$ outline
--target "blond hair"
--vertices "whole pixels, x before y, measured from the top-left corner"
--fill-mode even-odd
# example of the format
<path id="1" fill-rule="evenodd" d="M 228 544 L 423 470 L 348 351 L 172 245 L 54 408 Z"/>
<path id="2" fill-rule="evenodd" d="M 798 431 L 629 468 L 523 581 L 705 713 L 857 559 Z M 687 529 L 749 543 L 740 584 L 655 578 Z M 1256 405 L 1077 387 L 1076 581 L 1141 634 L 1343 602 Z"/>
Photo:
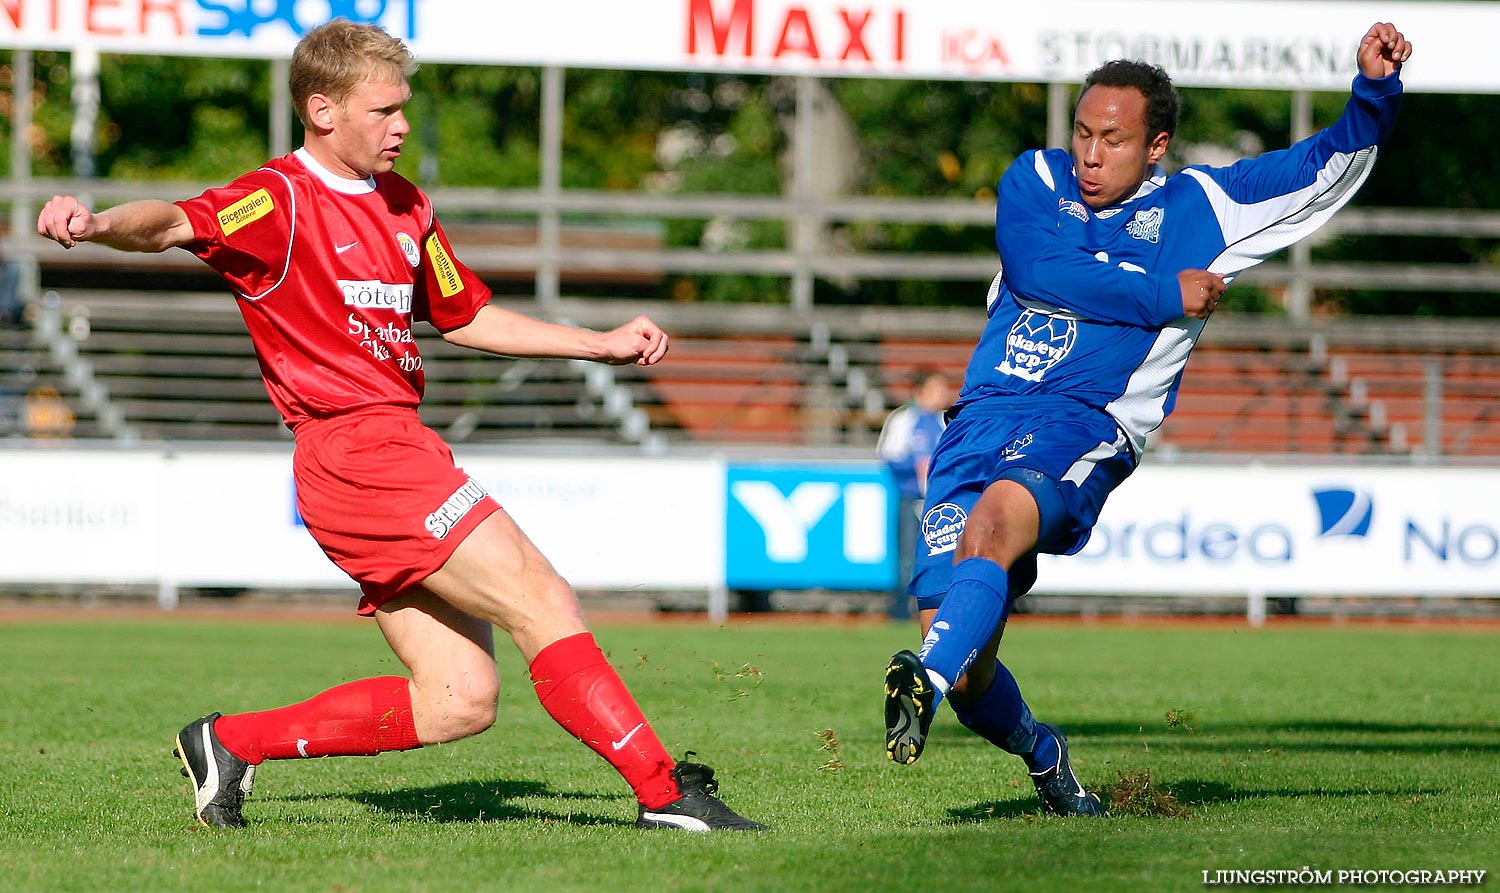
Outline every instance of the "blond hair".
<path id="1" fill-rule="evenodd" d="M 307 125 L 307 100 L 320 92 L 341 107 L 366 79 L 397 82 L 409 79 L 417 70 L 417 63 L 404 43 L 376 25 L 355 23 L 343 18 L 337 18 L 305 34 L 297 45 L 291 58 L 289 83 L 291 95 L 299 115 Z"/>

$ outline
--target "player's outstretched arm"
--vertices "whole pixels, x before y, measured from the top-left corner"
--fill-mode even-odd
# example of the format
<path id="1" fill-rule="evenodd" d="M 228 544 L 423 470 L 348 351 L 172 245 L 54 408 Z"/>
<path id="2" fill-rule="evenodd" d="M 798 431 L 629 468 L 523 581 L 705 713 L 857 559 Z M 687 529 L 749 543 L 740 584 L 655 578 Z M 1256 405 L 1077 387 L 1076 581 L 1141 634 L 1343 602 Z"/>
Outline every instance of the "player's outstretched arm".
<path id="1" fill-rule="evenodd" d="M 65 248 L 71 248 L 82 242 L 97 242 L 120 250 L 157 252 L 186 244 L 194 239 L 191 224 L 185 212 L 175 204 L 158 200 L 147 200 L 123 204 L 98 213 L 93 212 L 74 196 L 58 194 L 45 204 L 39 214 L 37 224 L 38 234 L 60 243 Z"/>
<path id="2" fill-rule="evenodd" d="M 641 316 L 613 330 L 602 332 L 540 320 L 492 305 L 485 305 L 468 325 L 441 333 L 444 339 L 454 344 L 505 356 L 544 358 L 582 359 L 618 365 L 625 364 L 651 365 L 660 361 L 668 350 L 668 336 L 649 318 Z"/>
<path id="3" fill-rule="evenodd" d="M 1357 62 L 1361 73 L 1370 78 L 1383 78 L 1399 70 L 1404 63 L 1411 58 L 1412 46 L 1402 33 L 1389 23 L 1378 22 L 1371 26 L 1362 40 L 1357 53 Z"/>

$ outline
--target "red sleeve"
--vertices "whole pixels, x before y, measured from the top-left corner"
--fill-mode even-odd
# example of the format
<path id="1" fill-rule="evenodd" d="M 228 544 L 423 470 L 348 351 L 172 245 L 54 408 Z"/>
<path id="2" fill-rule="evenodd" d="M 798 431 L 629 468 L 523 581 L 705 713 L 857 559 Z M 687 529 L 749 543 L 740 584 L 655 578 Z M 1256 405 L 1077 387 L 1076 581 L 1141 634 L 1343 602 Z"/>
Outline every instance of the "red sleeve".
<path id="1" fill-rule="evenodd" d="M 431 228 L 423 239 L 420 265 L 417 271 L 413 308 L 413 318 L 430 322 L 441 331 L 448 331 L 468 324 L 491 297 L 491 291 L 478 277 L 455 257 L 450 244 L 439 222 L 434 217 Z"/>
<path id="2" fill-rule="evenodd" d="M 270 292 L 285 278 L 289 263 L 295 216 L 295 195 L 289 182 L 280 173 L 264 168 L 241 177 L 226 186 L 209 190 L 194 198 L 177 202 L 187 215 L 193 228 L 194 241 L 182 246 L 219 273 L 238 291 L 247 297 L 258 298 Z"/>

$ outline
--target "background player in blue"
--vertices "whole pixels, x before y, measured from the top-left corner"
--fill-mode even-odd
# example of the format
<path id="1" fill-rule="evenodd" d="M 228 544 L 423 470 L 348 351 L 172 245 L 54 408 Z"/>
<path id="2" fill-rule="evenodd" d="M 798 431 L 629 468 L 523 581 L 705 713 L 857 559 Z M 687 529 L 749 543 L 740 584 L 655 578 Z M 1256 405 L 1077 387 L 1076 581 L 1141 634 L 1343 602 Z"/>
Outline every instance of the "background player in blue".
<path id="1" fill-rule="evenodd" d="M 1130 61 L 1109 62 L 1088 75 L 1076 108 L 1071 150 L 1027 151 L 1011 165 L 999 183 L 996 236 L 1002 267 L 987 295 L 989 316 L 932 461 L 911 593 L 917 597 L 924 637 L 920 652 L 895 654 L 886 672 L 887 749 L 891 760 L 908 765 L 920 756 L 936 705 L 946 697 L 963 725 L 1026 762 L 1045 810 L 1062 815 L 1101 815 L 1105 807 L 1076 780 L 1061 731 L 1033 718 L 1012 673 L 995 658 L 1011 605 L 1035 580 L 1037 553 L 1074 554 L 1085 545 L 1107 495 L 1133 471 L 1149 436 L 1172 410 L 1181 373 L 1203 326 L 1233 276 L 1315 231 L 1349 200 L 1368 175 L 1400 103 L 1399 69 L 1413 51 L 1407 39 L 1389 23 L 1376 23 L 1360 42 L 1351 98 L 1335 124 L 1288 148 L 1222 168 L 1188 167 L 1169 177 L 1159 166 L 1175 130 L 1179 102 L 1168 75 L 1156 66 Z"/>
<path id="2" fill-rule="evenodd" d="M 907 589 L 913 570 L 912 557 L 919 534 L 919 520 L 923 506 L 931 457 L 946 422 L 945 413 L 953 402 L 954 388 L 948 376 L 937 368 L 921 368 L 912 375 L 910 399 L 887 416 L 876 444 L 877 455 L 891 472 L 900 495 L 897 526 L 900 561 L 897 587 L 892 591 L 889 615 L 892 620 L 910 620 L 910 598 Z"/>

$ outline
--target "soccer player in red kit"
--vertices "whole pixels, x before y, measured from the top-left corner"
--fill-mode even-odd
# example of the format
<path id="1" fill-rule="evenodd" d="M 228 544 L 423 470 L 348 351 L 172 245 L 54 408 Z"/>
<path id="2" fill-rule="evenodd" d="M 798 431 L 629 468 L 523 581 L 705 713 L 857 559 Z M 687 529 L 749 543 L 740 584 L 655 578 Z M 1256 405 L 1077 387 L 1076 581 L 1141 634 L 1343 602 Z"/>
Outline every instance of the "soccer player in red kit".
<path id="1" fill-rule="evenodd" d="M 499 505 L 455 464 L 448 446 L 417 418 L 425 378 L 411 328 L 413 320 L 428 320 L 448 342 L 506 356 L 573 358 L 651 366 L 667 354 L 668 337 L 645 316 L 603 333 L 540 321 L 489 304 L 490 291 L 456 259 L 426 195 L 392 170 L 409 127 L 403 113 L 415 64 L 405 45 L 377 27 L 337 20 L 307 33 L 293 54 L 289 84 L 306 132 L 305 146 L 221 187 L 182 202 L 139 201 L 93 213 L 73 196 L 55 196 L 39 213 L 38 232 L 69 248 L 85 240 L 134 251 L 189 250 L 218 272 L 236 293 L 270 397 L 295 435 L 294 471 L 300 515 L 326 554 L 362 586 L 359 613 L 372 616 L 411 677 L 387 676 L 344 683 L 290 707 L 196 719 L 178 734 L 175 746 L 194 789 L 196 817 L 210 827 L 239 827 L 256 766 L 265 760 L 368 754 L 452 741 L 487 730 L 496 718 L 498 686 L 491 625 L 508 633 L 528 663 L 537 696 L 549 715 L 618 770 L 638 798 L 638 826 L 698 831 L 763 829 L 718 801 L 712 770 L 697 763 L 674 762 L 584 624 L 574 592 Z"/>

